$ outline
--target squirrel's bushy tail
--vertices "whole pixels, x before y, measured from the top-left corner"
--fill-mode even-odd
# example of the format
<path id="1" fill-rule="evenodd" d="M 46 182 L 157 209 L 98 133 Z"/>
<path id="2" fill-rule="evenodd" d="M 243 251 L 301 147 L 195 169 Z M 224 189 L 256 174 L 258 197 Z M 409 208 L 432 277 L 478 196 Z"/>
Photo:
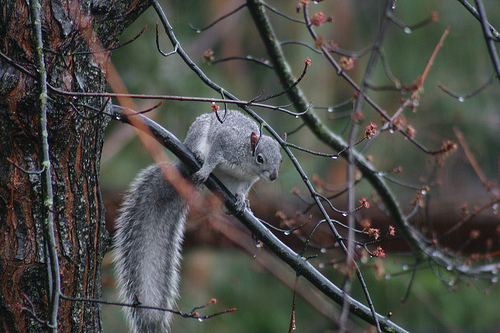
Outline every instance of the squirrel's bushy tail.
<path id="1" fill-rule="evenodd" d="M 153 165 L 140 172 L 130 187 L 129 191 L 126 195 L 116 222 L 116 231 L 114 236 L 115 254 L 115 268 L 121 301 L 126 303 L 133 304 L 139 301 L 141 305 L 172 309 L 178 296 L 179 268 L 181 247 L 187 210 L 187 204 L 178 194 L 172 185 L 166 181 L 159 166 Z M 131 307 L 124 307 L 132 332 L 149 333 L 164 332 L 168 330 L 171 314 L 167 312 L 149 309 L 142 309 Z M 176 164 L 177 169 L 182 172 L 182 164 Z"/>

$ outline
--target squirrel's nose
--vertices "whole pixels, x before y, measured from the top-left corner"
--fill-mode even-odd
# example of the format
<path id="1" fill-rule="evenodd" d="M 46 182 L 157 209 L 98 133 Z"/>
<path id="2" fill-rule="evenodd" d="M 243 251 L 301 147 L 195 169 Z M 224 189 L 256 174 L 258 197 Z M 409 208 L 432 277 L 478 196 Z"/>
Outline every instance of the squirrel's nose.
<path id="1" fill-rule="evenodd" d="M 271 173 L 270 173 L 269 177 L 270 181 L 273 181 L 277 179 L 277 173 L 275 172 Z"/>

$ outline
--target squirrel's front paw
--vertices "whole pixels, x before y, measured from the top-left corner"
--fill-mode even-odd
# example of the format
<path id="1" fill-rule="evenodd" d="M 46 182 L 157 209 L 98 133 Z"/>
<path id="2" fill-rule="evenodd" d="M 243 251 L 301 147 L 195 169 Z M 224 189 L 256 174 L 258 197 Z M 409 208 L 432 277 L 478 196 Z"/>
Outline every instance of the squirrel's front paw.
<path id="1" fill-rule="evenodd" d="M 241 212 L 244 211 L 245 208 L 249 208 L 250 207 L 249 200 L 247 200 L 245 195 L 238 193 L 236 195 L 236 204 L 237 210 Z"/>
<path id="2" fill-rule="evenodd" d="M 199 185 L 204 183 L 208 178 L 208 175 L 206 175 L 201 171 L 203 170 L 199 170 L 199 171 L 193 174 L 192 176 L 192 180 L 195 185 Z"/>

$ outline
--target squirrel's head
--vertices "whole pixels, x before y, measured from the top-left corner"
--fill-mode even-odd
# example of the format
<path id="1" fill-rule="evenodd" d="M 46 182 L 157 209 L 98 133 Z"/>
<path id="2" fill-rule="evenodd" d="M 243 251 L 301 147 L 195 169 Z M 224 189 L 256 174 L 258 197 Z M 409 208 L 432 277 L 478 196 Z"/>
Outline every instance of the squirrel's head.
<path id="1" fill-rule="evenodd" d="M 268 181 L 272 181 L 276 180 L 282 160 L 280 146 L 277 141 L 270 137 L 265 135 L 260 137 L 253 132 L 252 132 L 250 137 L 252 153 L 254 171 L 260 178 Z"/>

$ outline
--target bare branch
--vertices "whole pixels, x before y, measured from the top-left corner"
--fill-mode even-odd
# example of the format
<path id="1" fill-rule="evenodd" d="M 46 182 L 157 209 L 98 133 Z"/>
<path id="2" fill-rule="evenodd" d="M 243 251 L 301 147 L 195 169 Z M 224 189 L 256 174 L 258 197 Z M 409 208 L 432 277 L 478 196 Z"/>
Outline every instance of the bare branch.
<path id="1" fill-rule="evenodd" d="M 479 19 L 481 23 L 485 40 L 487 45 L 488 51 L 489 51 L 493 66 L 496 72 L 498 78 L 500 81 L 500 59 L 496 49 L 494 37 L 492 36 L 492 32 L 486 16 L 486 11 L 483 4 L 482 0 L 475 0 L 479 16 Z"/>
<path id="2" fill-rule="evenodd" d="M 481 22 L 481 18 L 480 15 L 476 9 L 472 6 L 465 0 L 456 0 L 459 2 L 479 21 Z M 496 41 L 500 41 L 500 34 L 494 27 L 489 24 L 488 23 L 488 28 L 491 33 L 495 39 Z"/>
<path id="3" fill-rule="evenodd" d="M 225 310 L 211 314 L 207 315 L 201 315 L 197 310 L 203 309 L 209 306 L 209 305 L 217 303 L 217 299 L 212 299 L 207 303 L 201 306 L 195 307 L 191 311 L 187 312 L 182 312 L 182 311 L 164 308 L 144 305 L 137 300 L 138 302 L 133 304 L 116 302 L 108 301 L 99 299 L 71 297 L 62 294 L 61 297 L 63 299 L 74 302 L 85 302 L 94 303 L 124 307 L 128 307 L 140 309 L 147 309 L 159 311 L 172 313 L 181 317 L 186 318 L 196 319 L 201 321 L 232 312 L 236 311 L 238 310 L 234 308 Z"/>
<path id="4" fill-rule="evenodd" d="M 475 96 L 491 85 L 498 76 L 495 72 L 486 83 L 470 92 L 464 95 L 456 94 L 458 93 L 453 92 L 439 83 L 437 85 L 438 89 L 439 88 L 449 95 L 455 98 L 460 102 L 464 102 L 467 99 Z"/>
<path id="5" fill-rule="evenodd" d="M 54 333 L 58 332 L 58 319 L 61 289 L 61 283 L 59 263 L 54 227 L 54 216 L 53 212 L 54 204 L 54 198 L 52 184 L 52 173 L 51 160 L 49 150 L 49 143 L 47 123 L 47 104 L 48 100 L 47 87 L 47 72 L 45 67 L 45 63 L 43 50 L 42 21 L 40 11 L 41 6 L 38 1 L 34 0 L 30 2 L 30 8 L 33 20 L 34 49 L 36 50 L 35 55 L 38 77 L 38 88 L 40 92 L 40 143 L 42 152 L 43 180 L 43 199 L 45 211 L 44 210 L 45 240 L 48 254 L 47 263 L 47 268 L 49 284 L 49 317 L 47 325 Z"/>
<path id="6" fill-rule="evenodd" d="M 243 4 L 238 7 L 227 14 L 224 15 L 219 18 L 205 27 L 203 28 L 195 28 L 190 22 L 189 27 L 198 33 L 200 33 L 209 29 L 226 18 L 231 16 L 236 13 L 242 9 L 246 7 L 246 4 Z"/>

